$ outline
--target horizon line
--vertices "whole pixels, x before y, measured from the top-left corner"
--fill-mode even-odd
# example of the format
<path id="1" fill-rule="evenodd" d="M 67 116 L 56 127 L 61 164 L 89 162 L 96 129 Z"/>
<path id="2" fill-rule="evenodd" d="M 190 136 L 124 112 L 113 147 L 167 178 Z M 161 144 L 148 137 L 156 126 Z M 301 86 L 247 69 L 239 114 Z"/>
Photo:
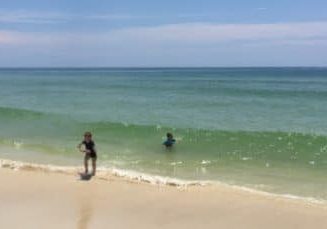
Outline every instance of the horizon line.
<path id="1" fill-rule="evenodd" d="M 160 69 L 167 68 L 165 69 L 192 68 L 197 69 L 204 68 L 327 68 L 327 64 L 326 66 L 321 65 L 321 66 L 317 65 L 311 66 L 302 65 L 304 66 L 298 65 L 283 65 L 277 66 L 279 65 L 265 66 L 256 66 L 252 65 L 254 66 L 0 66 L 0 69 L 93 69 L 126 69 Z"/>

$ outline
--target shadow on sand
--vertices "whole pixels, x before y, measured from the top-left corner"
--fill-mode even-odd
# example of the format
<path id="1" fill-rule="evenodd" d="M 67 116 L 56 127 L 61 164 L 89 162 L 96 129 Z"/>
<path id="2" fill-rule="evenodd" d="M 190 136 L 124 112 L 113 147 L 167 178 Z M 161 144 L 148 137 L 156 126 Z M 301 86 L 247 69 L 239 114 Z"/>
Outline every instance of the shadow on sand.
<path id="1" fill-rule="evenodd" d="M 91 180 L 92 176 L 91 174 L 79 173 L 80 177 L 80 180 L 87 181 Z"/>

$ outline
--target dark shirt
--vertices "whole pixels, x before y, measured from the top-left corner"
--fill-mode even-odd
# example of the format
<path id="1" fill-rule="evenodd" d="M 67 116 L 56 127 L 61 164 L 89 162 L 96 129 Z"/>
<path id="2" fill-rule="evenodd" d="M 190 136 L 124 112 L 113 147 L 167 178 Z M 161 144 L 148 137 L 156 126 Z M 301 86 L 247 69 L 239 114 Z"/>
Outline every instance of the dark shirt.
<path id="1" fill-rule="evenodd" d="M 81 143 L 84 144 L 86 149 L 90 151 L 90 153 L 89 153 L 91 157 L 96 157 L 95 144 L 93 141 L 88 141 L 90 142 L 84 141 Z"/>

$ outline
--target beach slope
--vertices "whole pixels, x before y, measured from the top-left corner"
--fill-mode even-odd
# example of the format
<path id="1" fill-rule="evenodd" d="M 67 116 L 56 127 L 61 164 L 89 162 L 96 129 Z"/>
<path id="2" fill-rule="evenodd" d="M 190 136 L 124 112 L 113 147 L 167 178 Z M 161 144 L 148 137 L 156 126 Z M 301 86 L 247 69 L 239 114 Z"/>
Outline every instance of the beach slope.
<path id="1" fill-rule="evenodd" d="M 327 211 L 324 205 L 316 205 L 300 201 L 256 194 L 223 186 L 219 187 L 190 187 L 186 189 L 179 189 L 175 187 L 161 186 L 132 182 L 117 178 L 106 180 L 96 178 L 86 181 L 80 180 L 78 176 L 63 174 L 35 171 L 17 171 L 6 168 L 0 168 L 0 228 L 29 228 L 34 229 L 41 228 L 53 229 L 76 228 L 80 229 L 93 228 L 141 228 L 235 228 L 264 229 L 287 228 L 327 228 Z"/>

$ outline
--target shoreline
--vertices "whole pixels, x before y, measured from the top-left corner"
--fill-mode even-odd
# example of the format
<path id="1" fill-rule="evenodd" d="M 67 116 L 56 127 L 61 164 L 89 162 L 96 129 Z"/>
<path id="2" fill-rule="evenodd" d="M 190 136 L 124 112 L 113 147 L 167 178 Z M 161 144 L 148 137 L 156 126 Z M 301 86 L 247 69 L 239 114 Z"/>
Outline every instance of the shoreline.
<path id="1" fill-rule="evenodd" d="M 178 189 L 185 190 L 195 187 L 194 188 L 225 189 L 237 192 L 246 193 L 272 199 L 277 199 L 302 203 L 309 205 L 324 207 L 327 209 L 327 201 L 322 199 L 318 199 L 311 197 L 305 197 L 288 194 L 281 194 L 268 192 L 261 190 L 238 185 L 234 185 L 216 181 L 209 181 L 185 180 L 157 175 L 152 175 L 134 171 L 112 168 L 110 169 L 106 168 L 97 168 L 97 174 L 91 179 L 96 179 L 109 182 L 113 180 L 116 180 L 120 182 L 134 183 L 142 185 L 146 185 L 164 187 L 170 187 Z M 83 166 L 66 166 L 46 164 L 31 163 L 27 162 L 11 160 L 12 159 L 4 159 L 0 158 L 0 169 L 10 169 L 16 171 L 30 171 L 43 173 L 62 174 L 70 176 L 80 176 L 81 179 L 88 178 L 86 179 L 92 178 L 90 176 L 82 177 Z"/>
<path id="2" fill-rule="evenodd" d="M 116 228 L 215 228 L 219 227 L 228 228 L 323 228 L 327 227 L 327 206 L 314 205 L 292 200 L 265 196 L 226 187 L 200 186 L 192 186 L 185 189 L 179 189 L 175 187 L 152 185 L 146 183 L 130 182 L 113 176 L 110 180 L 93 178 L 87 181 L 80 180 L 77 175 L 27 170 L 16 170 L 5 168 L 0 168 L 0 181 L 1 185 L 0 194 L 0 228 L 7 228 L 90 228 L 106 228 L 110 226 Z"/>

